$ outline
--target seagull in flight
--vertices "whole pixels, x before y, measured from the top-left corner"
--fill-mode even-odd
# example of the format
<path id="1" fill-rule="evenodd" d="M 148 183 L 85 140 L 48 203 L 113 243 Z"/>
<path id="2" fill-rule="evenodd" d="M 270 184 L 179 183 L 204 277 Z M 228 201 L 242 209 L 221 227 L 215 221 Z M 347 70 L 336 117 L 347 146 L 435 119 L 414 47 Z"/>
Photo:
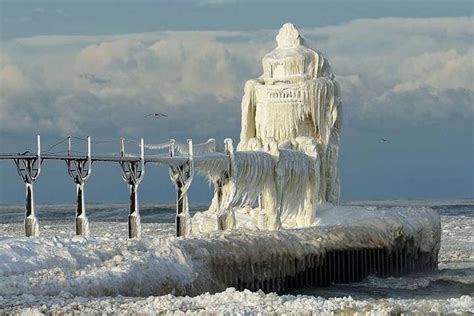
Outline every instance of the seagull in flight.
<path id="1" fill-rule="evenodd" d="M 144 116 L 147 117 L 151 117 L 149 116 L 158 117 L 168 117 L 168 115 L 164 113 L 158 112 L 160 113 L 151 113 Z"/>
<path id="2" fill-rule="evenodd" d="M 390 140 L 382 138 L 380 140 L 381 143 L 390 143 Z"/>

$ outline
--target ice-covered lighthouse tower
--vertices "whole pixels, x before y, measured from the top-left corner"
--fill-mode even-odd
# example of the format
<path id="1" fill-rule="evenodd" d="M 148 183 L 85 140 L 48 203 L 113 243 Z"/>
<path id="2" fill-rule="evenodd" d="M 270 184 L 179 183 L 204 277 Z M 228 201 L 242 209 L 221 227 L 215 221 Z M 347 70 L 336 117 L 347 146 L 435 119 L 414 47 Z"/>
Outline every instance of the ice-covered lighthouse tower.
<path id="1" fill-rule="evenodd" d="M 327 60 L 319 52 L 308 47 L 293 24 L 288 23 L 283 25 L 276 37 L 277 47 L 263 57 L 263 75 L 257 79 L 248 80 L 245 84 L 245 93 L 241 102 L 242 116 L 240 141 L 235 152 L 231 140 L 226 139 L 226 152 L 229 157 L 229 164 L 222 170 L 215 164 L 205 170 L 201 163 L 201 172 L 205 174 L 214 185 L 214 197 L 207 212 L 196 214 L 192 220 L 192 231 L 196 232 L 252 226 L 261 229 L 276 230 L 287 227 L 303 227 L 316 225 L 318 205 L 325 202 L 337 204 L 339 200 L 340 187 L 337 166 L 340 139 L 341 119 L 341 104 L 339 96 L 339 89 Z"/>
<path id="2" fill-rule="evenodd" d="M 342 121 L 339 88 L 328 62 L 320 52 L 308 47 L 293 23 L 285 23 L 276 37 L 277 47 L 264 56 L 262 61 L 263 69 L 263 75 L 257 79 L 248 80 L 245 85 L 245 93 L 241 103 L 242 113 L 242 124 L 238 150 L 254 150 L 271 147 L 271 143 L 276 143 L 279 148 L 302 151 L 311 156 L 315 156 L 319 161 L 319 173 L 313 181 L 317 181 L 319 202 L 329 202 L 337 204 L 339 200 L 340 190 L 339 176 L 337 166 Z"/>

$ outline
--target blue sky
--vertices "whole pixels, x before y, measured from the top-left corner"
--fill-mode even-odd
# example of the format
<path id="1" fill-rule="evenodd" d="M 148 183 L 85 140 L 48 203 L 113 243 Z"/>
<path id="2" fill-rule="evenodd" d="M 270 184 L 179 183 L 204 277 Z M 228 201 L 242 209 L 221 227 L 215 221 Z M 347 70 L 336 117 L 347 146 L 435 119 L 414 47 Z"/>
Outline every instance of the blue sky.
<path id="1" fill-rule="evenodd" d="M 182 140 L 191 137 L 198 143 L 214 136 L 220 143 L 227 136 L 237 141 L 240 127 L 240 101 L 245 80 L 260 76 L 262 56 L 274 46 L 274 38 L 279 27 L 286 21 L 296 23 L 308 44 L 327 55 L 341 85 L 344 111 L 342 149 L 339 163 L 342 176 L 342 199 L 347 200 L 413 198 L 431 198 L 436 199 L 474 197 L 474 136 L 473 75 L 474 39 L 473 6 L 471 1 L 234 1 L 2 1 L 0 13 L 0 143 L 2 152 L 15 152 L 34 148 L 35 133 L 41 133 L 45 149 L 68 135 L 91 135 L 96 141 L 113 140 L 117 142 L 94 144 L 93 151 L 105 153 L 117 150 L 119 136 L 137 140 L 143 136 L 147 143 L 159 143 L 173 137 Z M 86 199 L 96 202 L 124 202 L 127 198 L 127 188 L 121 179 L 117 165 L 96 164 L 86 188 Z M 65 203 L 73 201 L 74 188 L 62 163 L 45 162 L 42 174 L 36 184 L 35 198 L 40 203 Z M 169 182 L 166 169 L 150 165 L 140 189 L 141 201 L 160 203 L 173 201 L 174 190 Z M 23 186 L 16 174 L 13 163 L 2 161 L 0 165 L 0 203 L 23 203 Z M 192 187 L 191 202 L 204 202 L 210 197 L 210 190 L 205 180 L 198 180 Z M 157 111 L 166 112 L 170 117 L 160 120 L 145 120 L 143 115 Z M 390 139 L 391 143 L 380 143 L 380 138 Z"/>

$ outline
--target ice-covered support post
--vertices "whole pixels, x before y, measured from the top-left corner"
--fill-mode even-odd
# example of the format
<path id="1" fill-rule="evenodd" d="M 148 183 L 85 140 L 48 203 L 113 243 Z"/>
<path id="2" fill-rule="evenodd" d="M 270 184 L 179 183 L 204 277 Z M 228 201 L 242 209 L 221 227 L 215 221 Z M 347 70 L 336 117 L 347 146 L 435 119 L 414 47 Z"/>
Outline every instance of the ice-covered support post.
<path id="1" fill-rule="evenodd" d="M 224 193 L 224 187 L 229 185 L 229 181 L 230 182 L 233 175 L 232 172 L 234 157 L 234 148 L 232 139 L 226 138 L 224 141 L 224 150 L 225 154 L 229 157 L 229 168 L 227 172 L 223 174 L 222 178 L 217 181 L 216 186 L 218 206 L 218 213 L 217 224 L 218 230 L 224 230 L 229 229 L 234 227 L 235 223 L 235 216 L 233 213 L 233 211 L 228 204 L 233 199 L 228 196 L 223 196 L 230 192 Z"/>
<path id="2" fill-rule="evenodd" d="M 210 138 L 210 140 L 209 138 L 207 142 L 209 145 L 209 151 L 212 152 L 216 152 L 217 147 L 216 142 L 217 141 L 213 138 Z"/>
<path id="3" fill-rule="evenodd" d="M 145 172 L 144 145 L 144 141 L 142 137 L 140 144 L 141 151 L 139 160 L 122 160 L 120 163 L 122 170 L 122 177 L 129 186 L 129 207 L 128 224 L 129 238 L 139 238 L 141 234 L 141 223 L 138 202 L 138 187 L 144 176 Z M 124 140 L 122 137 L 121 142 L 120 155 L 123 159 L 125 156 L 125 149 Z"/>
<path id="4" fill-rule="evenodd" d="M 84 186 L 91 173 L 91 167 L 92 163 L 91 156 L 91 140 L 89 136 L 87 138 L 87 157 L 84 159 L 70 159 L 66 160 L 69 175 L 73 180 L 76 185 L 76 217 L 75 221 L 76 231 L 76 235 L 89 236 L 89 222 L 86 213 L 84 198 Z M 68 137 L 68 156 L 70 156 L 72 151 L 71 141 L 71 137 Z"/>
<path id="5" fill-rule="evenodd" d="M 35 213 L 33 191 L 33 184 L 41 172 L 41 142 L 40 135 L 37 135 L 37 153 L 35 157 L 27 157 L 14 159 L 17 169 L 18 174 L 25 184 L 26 194 L 25 217 L 24 221 L 25 229 L 25 234 L 27 237 L 39 235 L 39 223 Z"/>
<path id="6" fill-rule="evenodd" d="M 187 192 L 192 182 L 194 175 L 194 164 L 193 143 L 191 139 L 188 139 L 188 160 L 185 164 L 178 166 L 170 165 L 170 180 L 175 183 L 176 191 L 176 235 L 179 237 L 188 235 L 191 229 Z M 175 156 L 175 141 L 171 140 L 169 148 L 169 153 L 170 157 Z"/>

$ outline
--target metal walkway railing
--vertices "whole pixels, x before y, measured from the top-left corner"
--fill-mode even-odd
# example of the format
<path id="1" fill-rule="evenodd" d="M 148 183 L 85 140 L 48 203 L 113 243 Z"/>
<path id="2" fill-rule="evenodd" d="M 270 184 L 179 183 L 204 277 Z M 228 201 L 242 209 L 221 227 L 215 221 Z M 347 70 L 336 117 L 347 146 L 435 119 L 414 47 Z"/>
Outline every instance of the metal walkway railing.
<path id="1" fill-rule="evenodd" d="M 25 236 L 35 236 L 39 234 L 39 223 L 35 213 L 33 193 L 33 183 L 40 176 L 42 163 L 46 160 L 61 160 L 66 162 L 68 173 L 76 185 L 76 235 L 89 235 L 89 229 L 84 200 L 84 186 L 91 174 L 93 162 L 114 162 L 120 164 L 122 177 L 129 187 L 129 213 L 128 217 L 129 233 L 129 238 L 136 238 L 140 236 L 140 217 L 138 203 L 138 187 L 145 174 L 145 165 L 150 163 L 169 167 L 171 180 L 175 185 L 177 193 L 176 208 L 176 236 L 182 236 L 185 231 L 184 223 L 181 217 L 188 210 L 187 193 L 192 182 L 195 169 L 214 167 L 230 168 L 230 158 L 228 154 L 216 152 L 215 140 L 211 139 L 204 143 L 193 146 L 192 139 L 188 140 L 186 146 L 179 144 L 172 140 L 164 144 L 154 145 L 145 145 L 142 137 L 140 144 L 140 155 L 133 155 L 125 153 L 125 139 L 121 138 L 119 155 L 92 155 L 91 148 L 91 138 L 87 136 L 87 154 L 78 154 L 72 151 L 71 137 L 67 138 L 68 143 L 67 154 L 41 153 L 41 135 L 37 135 L 37 150 L 35 154 L 28 151 L 22 153 L 6 153 L 0 154 L 0 160 L 14 160 L 19 175 L 25 184 L 26 192 L 25 219 Z M 145 148 L 156 150 L 165 149 L 169 152 L 153 155 L 145 155 Z M 194 155 L 195 146 L 198 150 L 198 155 Z"/>

